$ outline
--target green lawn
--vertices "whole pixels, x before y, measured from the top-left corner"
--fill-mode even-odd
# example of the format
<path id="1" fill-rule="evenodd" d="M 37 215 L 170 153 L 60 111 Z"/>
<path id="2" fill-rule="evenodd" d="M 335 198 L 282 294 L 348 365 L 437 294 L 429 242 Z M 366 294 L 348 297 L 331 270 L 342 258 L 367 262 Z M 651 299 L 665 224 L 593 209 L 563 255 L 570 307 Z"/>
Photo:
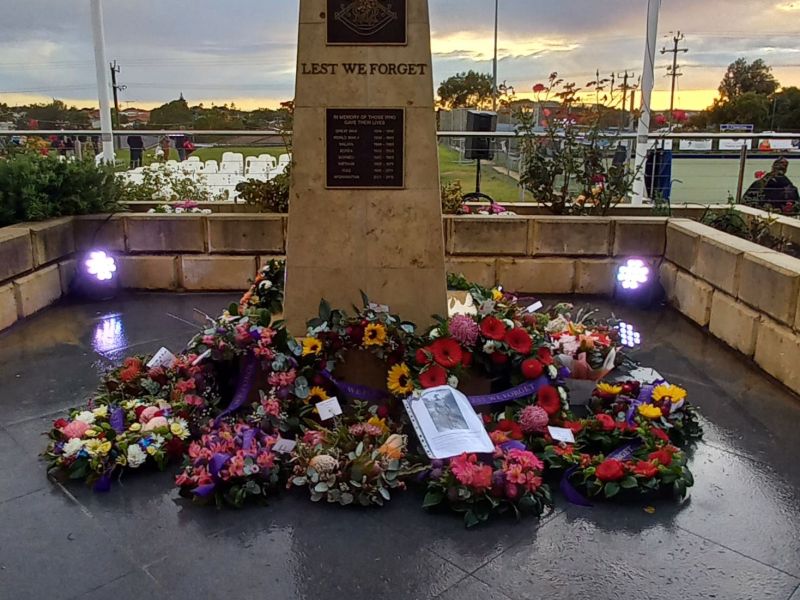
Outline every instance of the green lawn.
<path id="1" fill-rule="evenodd" d="M 282 154 L 286 153 L 286 149 L 282 147 L 215 147 L 211 148 L 199 148 L 191 154 L 198 157 L 202 161 L 213 160 L 220 161 L 224 152 L 234 152 L 243 154 L 245 157 L 250 156 L 257 156 L 261 154 L 269 154 L 277 158 Z M 119 163 L 119 170 L 127 170 L 130 158 L 130 152 L 126 149 L 121 149 L 116 151 L 117 162 Z M 155 161 L 155 152 L 153 148 L 144 152 L 144 164 L 147 165 Z M 177 160 L 178 156 L 176 151 L 173 147 L 170 152 L 170 159 Z"/>

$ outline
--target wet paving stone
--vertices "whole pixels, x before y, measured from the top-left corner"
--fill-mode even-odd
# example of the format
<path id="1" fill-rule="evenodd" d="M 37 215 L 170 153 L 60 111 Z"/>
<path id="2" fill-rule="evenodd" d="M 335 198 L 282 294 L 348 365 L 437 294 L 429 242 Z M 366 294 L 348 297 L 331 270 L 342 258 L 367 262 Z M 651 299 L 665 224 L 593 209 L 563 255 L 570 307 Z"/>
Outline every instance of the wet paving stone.
<path id="1" fill-rule="evenodd" d="M 644 311 L 595 301 L 607 314 L 612 310 L 642 332 L 643 344 L 632 355 L 689 390 L 690 398 L 702 411 L 707 436 L 689 455 L 696 482 L 685 502 L 653 501 L 654 513 L 644 511 L 648 502 L 580 508 L 556 498 L 556 511 L 540 520 L 500 519 L 475 530 L 465 530 L 458 514 L 424 512 L 419 489 L 396 496 L 386 508 L 371 510 L 312 504 L 302 492 L 283 493 L 267 506 L 234 511 L 195 506 L 180 497 L 172 484 L 175 471 L 130 473 L 107 494 L 96 494 L 80 483 L 60 487 L 49 480 L 37 456 L 47 442 L 42 433 L 68 407 L 81 404 L 97 385 L 99 373 L 125 356 L 166 346 L 178 352 L 197 329 L 194 308 L 217 315 L 236 295 L 131 294 L 109 303 L 60 303 L 0 334 L 0 598 L 88 598 L 204 598 L 260 596 L 279 598 L 423 598 L 501 600 L 528 598 L 772 598 L 800 600 L 800 435 L 800 401 L 745 360 L 671 310 Z"/>

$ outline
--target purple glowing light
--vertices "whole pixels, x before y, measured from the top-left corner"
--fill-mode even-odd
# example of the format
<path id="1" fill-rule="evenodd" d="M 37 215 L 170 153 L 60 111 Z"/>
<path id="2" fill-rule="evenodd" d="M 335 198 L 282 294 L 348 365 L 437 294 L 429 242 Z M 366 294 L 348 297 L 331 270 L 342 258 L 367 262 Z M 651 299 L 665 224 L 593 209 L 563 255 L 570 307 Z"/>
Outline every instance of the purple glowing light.
<path id="1" fill-rule="evenodd" d="M 648 282 L 650 274 L 650 270 L 641 259 L 630 259 L 624 264 L 619 267 L 617 275 L 617 280 L 621 285 L 623 289 L 630 290 L 636 290 Z"/>
<path id="2" fill-rule="evenodd" d="M 85 262 L 86 269 L 89 274 L 93 276 L 99 281 L 108 281 L 112 279 L 117 268 L 114 258 L 103 251 L 91 251 Z"/>

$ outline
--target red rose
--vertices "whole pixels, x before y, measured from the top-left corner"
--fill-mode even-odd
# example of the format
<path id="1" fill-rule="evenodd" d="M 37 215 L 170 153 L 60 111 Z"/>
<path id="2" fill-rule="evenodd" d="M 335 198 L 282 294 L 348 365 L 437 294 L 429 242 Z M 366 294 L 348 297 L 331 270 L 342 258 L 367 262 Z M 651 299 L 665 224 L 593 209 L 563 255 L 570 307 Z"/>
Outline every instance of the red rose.
<path id="1" fill-rule="evenodd" d="M 521 364 L 521 371 L 523 376 L 528 380 L 536 379 L 542 375 L 544 368 L 543 364 L 538 360 L 534 358 L 525 359 Z"/>
<path id="2" fill-rule="evenodd" d="M 650 462 L 646 461 L 638 461 L 634 467 L 633 471 L 635 475 L 650 479 L 654 477 L 658 474 L 658 468 Z"/>
<path id="3" fill-rule="evenodd" d="M 148 371 L 148 378 L 158 383 L 163 386 L 167 383 L 167 375 L 165 370 L 161 367 L 154 367 Z"/>
<path id="4" fill-rule="evenodd" d="M 548 385 L 542 387 L 537 394 L 537 404 L 546 411 L 548 415 L 552 416 L 558 413 L 561 409 L 561 399 L 558 392 L 554 387 Z"/>
<path id="5" fill-rule="evenodd" d="M 428 364 L 432 361 L 429 357 L 430 349 L 429 347 L 418 349 L 415 353 L 415 361 L 418 365 L 423 366 Z"/>
<path id="6" fill-rule="evenodd" d="M 361 325 L 351 325 L 346 328 L 346 332 L 348 336 L 351 340 L 361 342 L 364 336 L 364 327 Z"/>
<path id="7" fill-rule="evenodd" d="M 576 435 L 582 431 L 583 425 L 578 421 L 564 421 L 564 427 L 569 429 Z"/>
<path id="8" fill-rule="evenodd" d="M 522 328 L 515 328 L 508 331 L 504 339 L 511 349 L 518 353 L 525 355 L 530 353 L 532 346 L 532 340 L 529 334 Z"/>
<path id="9" fill-rule="evenodd" d="M 661 429 L 657 427 L 651 427 L 650 431 L 653 436 L 665 442 L 669 442 L 669 438 L 667 434 Z"/>
<path id="10" fill-rule="evenodd" d="M 540 347 L 537 351 L 537 356 L 541 363 L 548 366 L 553 364 L 553 357 L 551 352 L 549 348 L 544 347 Z"/>
<path id="11" fill-rule="evenodd" d="M 544 91 L 545 91 L 546 87 L 545 85 L 541 83 L 537 83 L 532 88 L 534 93 L 540 93 Z"/>
<path id="12" fill-rule="evenodd" d="M 461 346 L 455 339 L 449 338 L 438 339 L 430 345 L 430 350 L 434 359 L 441 366 L 449 369 L 457 366 L 461 363 L 463 356 Z"/>
<path id="13" fill-rule="evenodd" d="M 653 452 L 648 455 L 648 459 L 658 461 L 658 463 L 664 466 L 669 466 L 672 461 L 672 454 L 667 448 L 662 448 L 658 450 Z"/>
<path id="14" fill-rule="evenodd" d="M 434 364 L 419 375 L 420 383 L 425 389 L 443 385 L 447 382 L 447 373 L 445 369 L 438 365 Z"/>
<path id="15" fill-rule="evenodd" d="M 140 416 L 145 409 L 146 407 L 141 405 L 136 407 L 135 408 L 134 410 L 136 418 L 138 420 Z"/>
<path id="16" fill-rule="evenodd" d="M 462 360 L 461 362 L 462 366 L 466 367 L 470 367 L 472 363 L 473 359 L 473 356 L 471 352 L 464 350 L 462 353 Z"/>
<path id="17" fill-rule="evenodd" d="M 495 352 L 490 355 L 491 362 L 497 365 L 502 365 L 508 363 L 508 356 L 499 352 Z"/>
<path id="18" fill-rule="evenodd" d="M 60 418 L 53 422 L 53 427 L 60 430 L 68 425 L 68 421 L 62 418 Z"/>
<path id="19" fill-rule="evenodd" d="M 505 433 L 511 439 L 518 440 L 522 440 L 524 436 L 521 427 L 515 421 L 508 419 L 501 419 L 498 423 L 496 429 Z"/>
<path id="20" fill-rule="evenodd" d="M 388 417 L 389 415 L 389 410 L 387 406 L 386 405 L 382 405 L 377 408 L 377 409 L 376 413 L 379 418 L 383 419 Z"/>
<path id="21" fill-rule="evenodd" d="M 618 481 L 625 477 L 625 471 L 622 463 L 615 459 L 606 459 L 597 466 L 595 474 L 600 481 L 605 482 Z"/>
<path id="22" fill-rule="evenodd" d="M 604 431 L 612 431 L 616 428 L 616 423 L 614 419 L 610 416 L 606 414 L 602 413 L 597 415 L 596 414 L 596 419 L 600 424 Z"/>
<path id="23" fill-rule="evenodd" d="M 492 316 L 487 316 L 482 321 L 480 325 L 481 332 L 484 337 L 492 340 L 501 341 L 504 339 L 506 331 L 506 325 L 500 320 Z"/>
<path id="24" fill-rule="evenodd" d="M 176 436 L 167 441 L 164 446 L 165 451 L 167 455 L 171 458 L 176 459 L 181 458 L 184 452 L 184 442 L 180 438 Z"/>

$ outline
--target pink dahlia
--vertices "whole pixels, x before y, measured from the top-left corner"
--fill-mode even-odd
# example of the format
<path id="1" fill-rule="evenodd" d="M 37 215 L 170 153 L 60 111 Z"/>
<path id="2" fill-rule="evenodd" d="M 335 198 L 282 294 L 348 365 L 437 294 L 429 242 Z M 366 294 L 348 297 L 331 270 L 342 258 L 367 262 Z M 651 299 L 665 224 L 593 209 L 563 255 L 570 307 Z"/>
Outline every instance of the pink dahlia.
<path id="1" fill-rule="evenodd" d="M 475 344 L 480 333 L 480 329 L 477 323 L 470 317 L 466 315 L 456 315 L 451 320 L 448 327 L 449 334 L 464 346 L 470 347 Z"/>
<path id="2" fill-rule="evenodd" d="M 548 413 L 541 407 L 537 405 L 529 405 L 522 409 L 519 415 L 519 423 L 524 433 L 545 433 L 549 420 Z"/>

